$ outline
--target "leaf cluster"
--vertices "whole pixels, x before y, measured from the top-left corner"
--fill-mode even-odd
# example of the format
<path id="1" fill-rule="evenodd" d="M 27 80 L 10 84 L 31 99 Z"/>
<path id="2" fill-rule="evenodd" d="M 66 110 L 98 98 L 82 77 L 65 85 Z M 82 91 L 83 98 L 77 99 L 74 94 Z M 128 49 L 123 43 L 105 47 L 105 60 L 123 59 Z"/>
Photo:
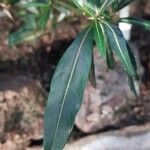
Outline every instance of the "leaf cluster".
<path id="1" fill-rule="evenodd" d="M 150 22 L 140 19 L 131 17 L 127 18 L 118 18 L 117 12 L 124 7 L 130 4 L 134 0 L 72 0 L 77 7 L 89 18 L 89 25 L 86 26 L 88 27 L 79 33 L 79 34 L 61 59 L 54 74 L 51 84 L 50 92 L 45 113 L 44 141 L 44 150 L 62 150 L 65 144 L 72 129 L 76 115 L 82 103 L 85 85 L 89 77 L 91 82 L 95 84 L 95 79 L 93 54 L 93 43 L 95 42 L 98 49 L 100 55 L 106 62 L 109 69 L 114 69 L 115 65 L 115 57 L 118 57 L 123 66 L 128 78 L 129 85 L 134 94 L 138 97 L 138 74 L 136 62 L 133 53 L 118 26 L 118 22 L 124 22 L 136 25 L 143 27 L 148 30 L 150 30 Z M 54 116 L 50 115 L 55 112 Z"/>

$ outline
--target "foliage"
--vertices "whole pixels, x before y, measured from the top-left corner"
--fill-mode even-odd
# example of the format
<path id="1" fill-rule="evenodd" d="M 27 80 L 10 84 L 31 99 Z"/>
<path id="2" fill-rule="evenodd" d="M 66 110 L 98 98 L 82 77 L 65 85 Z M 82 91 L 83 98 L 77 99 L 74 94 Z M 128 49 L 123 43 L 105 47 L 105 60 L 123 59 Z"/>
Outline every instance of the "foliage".
<path id="1" fill-rule="evenodd" d="M 79 14 L 73 2 L 66 2 L 65 0 L 61 1 L 62 0 L 56 0 L 53 2 L 50 0 L 31 0 L 33 1 L 27 0 L 3 0 L 0 4 L 2 4 L 3 8 L 9 17 L 10 17 L 11 11 L 11 7 L 14 14 L 16 14 L 15 18 L 19 18 L 21 22 L 21 24 L 20 28 L 15 31 L 11 32 L 9 38 L 9 44 L 12 45 L 18 44 L 27 41 L 35 40 L 38 37 L 45 33 L 53 30 L 57 24 L 67 17 L 74 14 Z"/>
<path id="2" fill-rule="evenodd" d="M 66 17 L 70 17 L 70 14 L 73 13 L 77 15 L 81 12 L 89 18 L 89 23 L 85 29 L 79 33 L 75 40 L 67 50 L 61 59 L 57 67 L 51 82 L 50 92 L 45 112 L 44 127 L 44 150 L 62 150 L 72 129 L 76 115 L 82 104 L 84 90 L 89 76 L 91 81 L 95 84 L 95 79 L 93 53 L 94 40 L 102 58 L 106 61 L 108 68 L 113 69 L 115 65 L 114 55 L 119 58 L 127 75 L 130 86 L 135 95 L 138 95 L 136 88 L 136 80 L 138 80 L 137 65 L 132 52 L 123 35 L 118 27 L 118 22 L 124 22 L 129 23 L 143 27 L 147 30 L 150 30 L 150 22 L 136 18 L 131 17 L 127 18 L 118 18 L 117 12 L 124 7 L 135 0 L 74 0 L 70 1 L 60 0 L 44 0 L 46 1 L 38 0 L 32 0 L 32 2 L 26 1 L 22 3 L 18 0 L 9 0 L 4 2 L 16 6 L 19 16 L 21 16 L 23 24 L 19 30 L 10 34 L 9 40 L 11 45 L 25 41 L 31 40 L 45 32 L 45 29 L 53 28 L 53 26 Z M 47 26 L 50 19 L 51 23 L 51 27 Z"/>

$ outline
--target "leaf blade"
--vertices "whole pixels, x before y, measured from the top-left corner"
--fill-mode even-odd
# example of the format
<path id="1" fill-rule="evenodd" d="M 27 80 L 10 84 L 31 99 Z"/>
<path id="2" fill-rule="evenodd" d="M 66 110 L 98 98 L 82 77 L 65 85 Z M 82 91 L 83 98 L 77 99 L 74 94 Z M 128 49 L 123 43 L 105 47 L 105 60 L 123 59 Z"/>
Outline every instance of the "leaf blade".
<path id="1" fill-rule="evenodd" d="M 114 7 L 114 11 L 118 11 L 128 5 L 135 1 L 136 0 L 118 0 L 114 2 L 114 6 L 112 7 Z"/>
<path id="2" fill-rule="evenodd" d="M 83 10 L 83 13 L 84 11 L 87 15 L 91 16 L 95 16 L 96 13 L 93 6 L 91 5 L 92 4 L 87 1 L 89 0 L 72 0 L 76 6 L 82 10 Z"/>
<path id="3" fill-rule="evenodd" d="M 50 150 L 48 149 L 55 150 L 62 150 L 65 143 L 72 128 L 74 122 L 75 116 L 82 102 L 83 94 L 86 82 L 88 78 L 88 73 L 90 69 L 91 63 L 92 52 L 93 42 L 93 32 L 90 27 L 82 32 L 81 32 L 77 38 L 68 49 L 60 61 L 57 68 L 52 80 L 51 86 L 51 90 L 48 101 L 47 106 L 45 113 L 45 117 L 44 122 L 45 120 L 44 135 L 44 146 L 45 150 Z M 53 112 L 57 112 L 53 118 L 49 118 Z M 69 103 L 70 107 L 67 107 Z M 64 109 L 67 108 L 66 110 Z"/>
<path id="4" fill-rule="evenodd" d="M 108 23 L 104 22 L 104 26 L 107 38 L 107 40 L 109 43 L 111 48 L 114 52 L 120 59 L 120 60 L 124 66 L 126 71 L 127 71 L 130 76 L 135 76 L 137 75 L 135 69 L 133 68 L 135 68 L 133 63 L 132 62 L 131 57 L 129 55 L 128 50 L 125 39 L 124 38 L 121 32 L 118 27 L 111 25 Z"/>
<path id="5" fill-rule="evenodd" d="M 94 21 L 94 38 L 100 54 L 105 60 L 106 58 L 106 44 L 104 32 L 103 25 L 97 21 Z"/>
<path id="6" fill-rule="evenodd" d="M 90 71 L 89 76 L 89 80 L 92 86 L 96 89 L 96 81 L 95 68 L 94 58 L 94 54 L 92 54 L 92 59 Z"/>
<path id="7" fill-rule="evenodd" d="M 138 81 L 135 77 L 131 77 L 131 76 L 127 74 L 128 83 L 132 92 L 133 92 L 136 97 L 138 97 L 140 94 L 139 86 Z"/>
<path id="8" fill-rule="evenodd" d="M 9 45 L 13 45 L 18 44 L 24 41 L 30 41 L 35 39 L 41 35 L 42 33 L 40 31 L 36 31 L 37 26 L 36 25 L 36 20 L 34 15 L 28 14 L 23 18 L 23 24 L 24 22 L 23 26 L 21 26 L 18 30 L 14 31 L 13 32 L 9 34 Z"/>
<path id="9" fill-rule="evenodd" d="M 24 5 L 25 8 L 34 7 L 45 7 L 43 8 L 47 7 L 45 8 L 49 7 L 49 4 L 47 3 L 33 2 L 30 2 Z"/>
<path id="10" fill-rule="evenodd" d="M 103 12 L 112 5 L 115 0 L 103 0 L 101 6 L 99 10 L 99 13 L 102 13 Z"/>
<path id="11" fill-rule="evenodd" d="M 135 25 L 142 27 L 146 30 L 150 31 L 150 21 L 148 20 L 146 20 L 134 17 L 128 17 L 126 18 L 121 18 L 120 17 L 119 22 L 123 22 Z"/>
<path id="12" fill-rule="evenodd" d="M 109 69 L 113 70 L 115 66 L 115 62 L 113 53 L 109 46 L 108 47 L 106 50 L 106 59 L 107 65 Z"/>

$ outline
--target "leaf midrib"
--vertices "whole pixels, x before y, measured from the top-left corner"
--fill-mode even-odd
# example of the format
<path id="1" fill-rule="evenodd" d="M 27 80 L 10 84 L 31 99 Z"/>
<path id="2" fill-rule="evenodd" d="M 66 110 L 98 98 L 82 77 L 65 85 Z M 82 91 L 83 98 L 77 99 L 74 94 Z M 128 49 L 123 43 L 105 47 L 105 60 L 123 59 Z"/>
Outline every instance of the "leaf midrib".
<path id="1" fill-rule="evenodd" d="M 55 140 L 59 126 L 59 121 L 60 123 L 61 116 L 63 109 L 66 99 L 67 93 L 68 93 L 68 89 L 69 89 L 72 78 L 76 67 L 77 61 L 79 57 L 79 55 L 81 51 L 82 47 L 89 32 L 91 28 L 90 26 L 89 28 L 85 34 L 82 41 L 80 45 L 76 56 L 75 59 L 72 69 L 70 75 L 67 86 L 65 90 L 65 92 L 63 98 L 62 104 L 59 115 L 57 122 L 56 128 L 54 136 L 53 140 L 54 139 L 52 144 L 52 148 L 53 150 L 53 146 L 55 142 Z"/>

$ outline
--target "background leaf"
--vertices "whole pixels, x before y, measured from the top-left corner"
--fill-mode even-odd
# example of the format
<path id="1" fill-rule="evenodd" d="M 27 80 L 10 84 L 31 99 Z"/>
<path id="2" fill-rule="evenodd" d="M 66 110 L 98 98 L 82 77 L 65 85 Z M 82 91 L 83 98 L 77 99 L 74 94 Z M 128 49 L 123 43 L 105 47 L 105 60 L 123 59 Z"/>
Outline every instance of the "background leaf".
<path id="1" fill-rule="evenodd" d="M 20 43 L 24 41 L 28 41 L 32 40 L 36 38 L 42 34 L 40 31 L 36 31 L 35 29 L 37 28 L 35 17 L 34 15 L 28 14 L 30 15 L 26 15 L 23 19 L 23 24 L 18 30 L 11 33 L 10 32 L 9 39 L 9 44 L 12 45 Z"/>
<path id="2" fill-rule="evenodd" d="M 40 17 L 38 21 L 38 25 L 39 29 L 43 29 L 42 30 L 46 27 L 50 14 L 50 7 L 44 7 L 46 8 L 42 8 L 42 12 Z"/>
<path id="3" fill-rule="evenodd" d="M 89 3 L 89 0 L 72 0 L 78 8 L 79 8 L 85 13 L 90 16 L 95 16 L 96 12 L 95 7 L 91 4 L 91 0 Z"/>
<path id="4" fill-rule="evenodd" d="M 13 4 L 11 5 L 15 4 L 21 0 L 8 0 L 8 3 Z"/>
<path id="5" fill-rule="evenodd" d="M 34 2 L 30 2 L 28 3 L 24 6 L 25 8 L 32 7 L 49 7 L 48 3 L 42 3 Z"/>
<path id="6" fill-rule="evenodd" d="M 111 6 L 115 0 L 103 0 L 101 6 L 99 10 L 99 13 L 102 13 L 103 12 Z"/>
<path id="7" fill-rule="evenodd" d="M 136 0 L 116 0 L 113 5 L 114 11 L 118 11 L 128 5 L 134 1 Z"/>
<path id="8" fill-rule="evenodd" d="M 79 34 L 76 39 L 71 45 L 66 52 L 60 61 L 58 65 L 52 80 L 51 85 L 50 93 L 45 113 L 44 126 L 44 149 L 47 150 L 62 150 L 72 129 L 76 115 L 82 103 L 83 95 L 85 86 L 88 79 L 91 63 L 92 56 L 93 40 L 93 31 L 91 27 L 86 29 Z"/>
<path id="9" fill-rule="evenodd" d="M 150 21 L 148 20 L 146 20 L 134 17 L 128 17 L 126 18 L 121 18 L 120 17 L 119 22 L 123 22 L 135 25 L 142 27 L 147 30 L 150 31 Z"/>
<path id="10" fill-rule="evenodd" d="M 139 90 L 139 86 L 138 81 L 135 77 L 131 77 L 131 76 L 127 74 L 128 79 L 128 83 L 132 92 L 133 92 L 136 97 L 138 97 L 140 92 Z"/>

